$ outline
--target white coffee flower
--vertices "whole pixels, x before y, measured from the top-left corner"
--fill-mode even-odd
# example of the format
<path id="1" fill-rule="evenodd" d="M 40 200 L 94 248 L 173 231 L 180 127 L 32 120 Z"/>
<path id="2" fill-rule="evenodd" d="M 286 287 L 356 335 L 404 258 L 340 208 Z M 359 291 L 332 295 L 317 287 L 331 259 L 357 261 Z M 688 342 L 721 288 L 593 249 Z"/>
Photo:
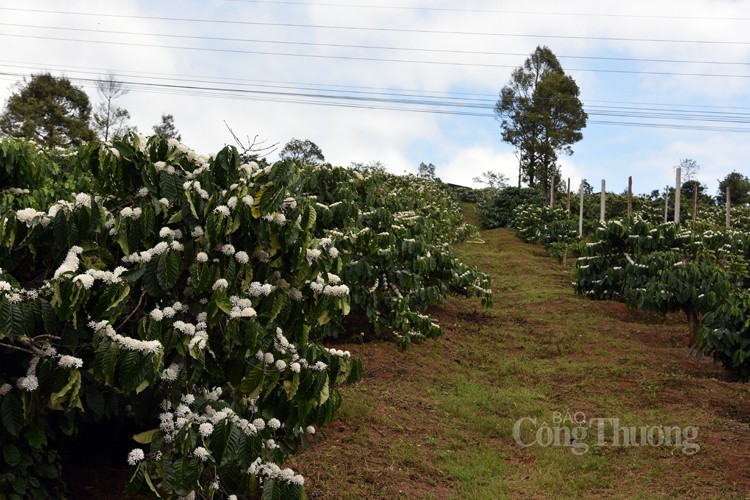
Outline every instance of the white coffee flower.
<path id="1" fill-rule="evenodd" d="M 203 462 L 205 462 L 210 458 L 210 454 L 208 450 L 206 448 L 202 447 L 198 447 L 193 452 L 194 456 Z"/>
<path id="2" fill-rule="evenodd" d="M 145 455 L 142 449 L 138 448 L 134 448 L 128 455 L 128 463 L 130 466 L 134 466 L 145 458 Z"/>
<path id="3" fill-rule="evenodd" d="M 212 434 L 214 430 L 214 426 L 211 423 L 205 422 L 199 425 L 199 434 L 204 438 L 208 437 Z"/>
<path id="4" fill-rule="evenodd" d="M 62 355 L 58 361 L 58 365 L 63 368 L 82 368 L 83 364 L 83 360 L 79 358 L 73 356 L 67 355 Z"/>
<path id="5" fill-rule="evenodd" d="M 234 256 L 238 263 L 243 265 L 248 263 L 249 261 L 249 255 L 244 251 L 238 251 Z"/>
<path id="6" fill-rule="evenodd" d="M 275 430 L 280 428 L 281 424 L 279 420 L 275 418 L 271 418 L 267 423 L 268 427 Z"/>

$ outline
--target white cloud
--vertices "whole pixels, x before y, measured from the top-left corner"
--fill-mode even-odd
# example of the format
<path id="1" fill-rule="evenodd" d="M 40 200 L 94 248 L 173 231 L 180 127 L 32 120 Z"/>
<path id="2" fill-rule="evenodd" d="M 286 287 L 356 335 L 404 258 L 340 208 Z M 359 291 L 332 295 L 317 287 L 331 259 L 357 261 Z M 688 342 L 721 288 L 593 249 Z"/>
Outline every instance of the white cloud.
<path id="1" fill-rule="evenodd" d="M 574 156 L 560 158 L 564 174 L 575 186 L 583 176 L 596 186 L 602 178 L 619 191 L 633 174 L 637 192 L 647 192 L 671 181 L 671 167 L 684 157 L 693 157 L 706 166 L 699 178 L 710 186 L 733 169 L 740 169 L 749 152 L 745 134 L 682 131 L 600 125 L 592 122 L 623 120 L 652 124 L 664 107 L 655 104 L 675 104 L 693 116 L 706 111 L 734 111 L 739 122 L 748 122 L 747 79 L 592 72 L 575 68 L 694 73 L 744 74 L 744 65 L 680 64 L 665 60 L 745 62 L 750 55 L 750 44 L 710 44 L 584 39 L 579 37 L 745 41 L 745 23 L 731 18 L 745 17 L 742 2 L 698 0 L 691 2 L 635 0 L 604 5 L 594 0 L 519 2 L 474 1 L 437 5 L 460 10 L 407 9 L 425 5 L 414 0 L 395 3 L 383 0 L 386 9 L 244 2 L 108 1 L 94 3 L 77 0 L 65 3 L 65 11 L 100 12 L 140 16 L 379 28 L 366 30 L 177 21 L 1 11 L 5 22 L 82 29 L 150 33 L 146 36 L 4 27 L 3 33 L 145 44 L 143 47 L 29 38 L 0 37 L 13 51 L 4 52 L 1 70 L 26 74 L 46 68 L 76 78 L 95 78 L 111 68 L 126 81 L 306 94 L 311 96 L 246 93 L 229 97 L 225 94 L 176 88 L 136 88 L 118 103 L 130 111 L 141 132 L 150 132 L 162 113 L 172 113 L 185 142 L 203 152 L 213 152 L 232 140 L 224 121 L 242 138 L 256 135 L 281 147 L 293 137 L 315 141 L 331 163 L 346 165 L 354 161 L 383 161 L 393 173 L 414 172 L 421 161 L 434 163 L 441 179 L 465 185 L 485 170 L 503 171 L 515 185 L 518 164 L 511 147 L 501 142 L 499 125 L 493 118 L 388 111 L 371 107 L 404 107 L 397 99 L 446 100 L 445 92 L 457 100 L 483 99 L 488 108 L 474 110 L 491 114 L 491 106 L 512 72 L 538 44 L 548 44 L 578 82 L 591 119 Z M 23 3 L 0 0 L 0 7 L 60 10 L 59 3 L 45 0 Z M 300 101 L 325 101 L 320 95 L 344 92 L 353 98 L 340 107 L 309 105 Z M 298 43 L 302 45 L 159 37 L 165 34 Z M 208 49 L 283 53 L 287 55 L 171 49 L 157 46 L 187 46 Z M 660 62 L 585 59 L 591 56 L 664 59 Z M 8 96 L 12 77 L 0 81 L 0 100 Z M 420 51 L 367 49 L 363 46 L 426 49 Z M 435 110 L 424 102 L 407 107 Z M 311 44 L 358 45 L 356 49 Z M 179 80 L 155 79 L 168 73 Z M 600 14 L 604 16 L 566 15 L 562 13 Z M 546 38 L 532 35 L 555 35 L 569 38 Z M 420 64 L 419 60 L 453 64 Z M 492 54 L 467 54 L 454 51 L 485 52 Z M 396 63 L 377 59 L 414 61 Z M 94 98 L 93 86 L 85 87 Z"/>

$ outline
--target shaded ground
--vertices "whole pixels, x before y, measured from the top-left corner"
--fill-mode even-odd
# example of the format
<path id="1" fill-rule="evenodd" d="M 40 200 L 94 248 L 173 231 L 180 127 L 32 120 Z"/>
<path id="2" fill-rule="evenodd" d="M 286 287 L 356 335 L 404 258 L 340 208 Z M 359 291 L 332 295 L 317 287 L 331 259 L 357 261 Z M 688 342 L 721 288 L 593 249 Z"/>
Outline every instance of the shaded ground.
<path id="1" fill-rule="evenodd" d="M 655 497 L 750 498 L 750 385 L 733 381 L 718 364 L 686 357 L 687 325 L 677 316 L 664 317 L 627 310 L 623 304 L 589 301 L 572 294 L 570 271 L 547 256 L 541 248 L 520 242 L 509 229 L 483 232 L 484 245 L 465 244 L 457 248 L 463 259 L 492 274 L 495 305 L 485 310 L 475 300 L 456 298 L 430 312 L 444 326 L 445 336 L 434 341 L 426 341 L 402 351 L 389 342 L 345 346 L 364 358 L 365 380 L 342 390 L 344 403 L 339 418 L 325 429 L 329 437 L 289 462 L 306 477 L 307 491 L 312 498 L 360 498 Z M 514 422 L 526 416 L 556 427 L 555 416 L 567 414 L 587 423 L 564 422 L 562 426 L 588 428 L 587 451 L 577 455 L 571 446 L 518 446 L 513 437 Z M 618 419 L 620 427 L 697 428 L 697 437 L 678 446 L 614 446 L 611 424 L 603 427 L 603 445 L 599 445 L 595 418 Z M 536 429 L 527 424 L 520 433 L 525 443 L 534 442 Z M 690 442 L 700 446 L 698 453 L 688 456 Z"/>

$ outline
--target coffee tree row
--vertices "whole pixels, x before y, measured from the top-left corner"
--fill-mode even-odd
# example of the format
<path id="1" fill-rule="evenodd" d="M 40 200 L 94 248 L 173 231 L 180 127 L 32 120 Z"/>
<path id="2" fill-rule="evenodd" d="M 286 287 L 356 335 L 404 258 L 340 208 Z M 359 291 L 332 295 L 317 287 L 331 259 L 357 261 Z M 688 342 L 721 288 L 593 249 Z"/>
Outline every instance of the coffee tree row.
<path id="1" fill-rule="evenodd" d="M 109 146 L 90 144 L 68 161 L 78 176 L 55 188 L 41 178 L 37 186 L 4 186 L 0 222 L 0 437 L 6 470 L 0 477 L 0 488 L 11 497 L 55 491 L 61 467 L 54 446 L 93 422 L 130 421 L 139 431 L 127 460 L 133 468 L 130 491 L 166 497 L 199 495 L 211 497 L 261 493 L 268 498 L 303 497 L 304 478 L 282 467 L 285 456 L 316 437 L 316 429 L 332 419 L 341 401 L 337 386 L 361 378 L 362 363 L 344 351 L 321 346 L 320 339 L 361 328 L 402 340 L 440 334 L 440 327 L 421 311 L 452 293 L 490 298 L 489 279 L 456 259 L 449 244 L 471 232 L 447 197 L 423 181 L 324 166 L 301 166 L 288 161 L 266 166 L 245 162 L 231 146 L 208 158 L 177 142 L 132 135 Z M 3 169 L 23 168 L 39 154 L 28 151 L 10 167 L 7 153 Z M 90 192 L 67 191 L 79 185 L 92 185 Z M 15 143 L 7 151 L 31 147 Z M 45 206 L 52 193 L 60 200 Z"/>
<path id="2" fill-rule="evenodd" d="M 654 225 L 637 218 L 630 220 L 604 222 L 583 249 L 583 254 L 577 262 L 576 292 L 593 299 L 624 300 L 629 306 L 664 313 L 681 311 L 687 316 L 690 334 L 689 339 L 690 350 L 699 356 L 708 354 L 742 377 L 750 377 L 750 298 L 747 291 L 750 286 L 750 274 L 747 266 L 750 261 L 750 234 L 745 231 L 702 229 L 700 224 L 691 229 L 671 223 Z"/>

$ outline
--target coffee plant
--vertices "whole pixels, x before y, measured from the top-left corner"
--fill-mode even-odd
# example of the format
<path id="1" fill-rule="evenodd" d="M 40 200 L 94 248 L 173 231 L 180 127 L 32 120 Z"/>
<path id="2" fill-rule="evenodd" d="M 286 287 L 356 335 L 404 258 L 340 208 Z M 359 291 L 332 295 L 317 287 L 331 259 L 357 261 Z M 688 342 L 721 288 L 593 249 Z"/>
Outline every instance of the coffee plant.
<path id="1" fill-rule="evenodd" d="M 0 477 L 0 492 L 10 498 L 56 496 L 61 491 L 56 442 L 73 439 L 80 425 L 128 420 L 136 430 L 133 450 L 124 458 L 133 469 L 128 491 L 159 497 L 223 497 L 238 495 L 289 498 L 304 497 L 304 478 L 282 466 L 286 456 L 321 435 L 315 430 L 331 420 L 342 400 L 336 387 L 360 379 L 363 365 L 346 351 L 323 347 L 322 338 L 346 333 L 346 316 L 360 315 L 373 330 L 402 340 L 440 334 L 439 326 L 421 311 L 452 293 L 477 296 L 490 302 L 489 278 L 457 261 L 449 244 L 471 234 L 453 203 L 422 180 L 285 161 L 263 167 L 244 161 L 232 146 L 212 156 L 201 155 L 179 142 L 131 135 L 110 145 L 90 144 L 68 157 L 75 175 L 53 189 L 43 175 L 26 186 L 8 186 L 0 210 L 0 432 L 5 467 Z M 12 182 L 21 183 L 29 164 L 42 163 L 22 144 L 12 145 L 27 156 L 0 159 Z"/>
<path id="2" fill-rule="evenodd" d="M 672 223 L 654 225 L 637 217 L 631 220 L 616 220 L 603 223 L 583 249 L 583 255 L 577 260 L 576 292 L 593 299 L 621 300 L 632 307 L 663 313 L 682 311 L 688 320 L 690 351 L 700 355 L 709 354 L 740 376 L 747 377 L 750 369 L 750 329 L 746 322 L 747 290 L 750 285 L 748 266 L 750 259 L 750 234 L 741 231 L 706 229 L 711 224 L 697 223 L 690 228 Z"/>

